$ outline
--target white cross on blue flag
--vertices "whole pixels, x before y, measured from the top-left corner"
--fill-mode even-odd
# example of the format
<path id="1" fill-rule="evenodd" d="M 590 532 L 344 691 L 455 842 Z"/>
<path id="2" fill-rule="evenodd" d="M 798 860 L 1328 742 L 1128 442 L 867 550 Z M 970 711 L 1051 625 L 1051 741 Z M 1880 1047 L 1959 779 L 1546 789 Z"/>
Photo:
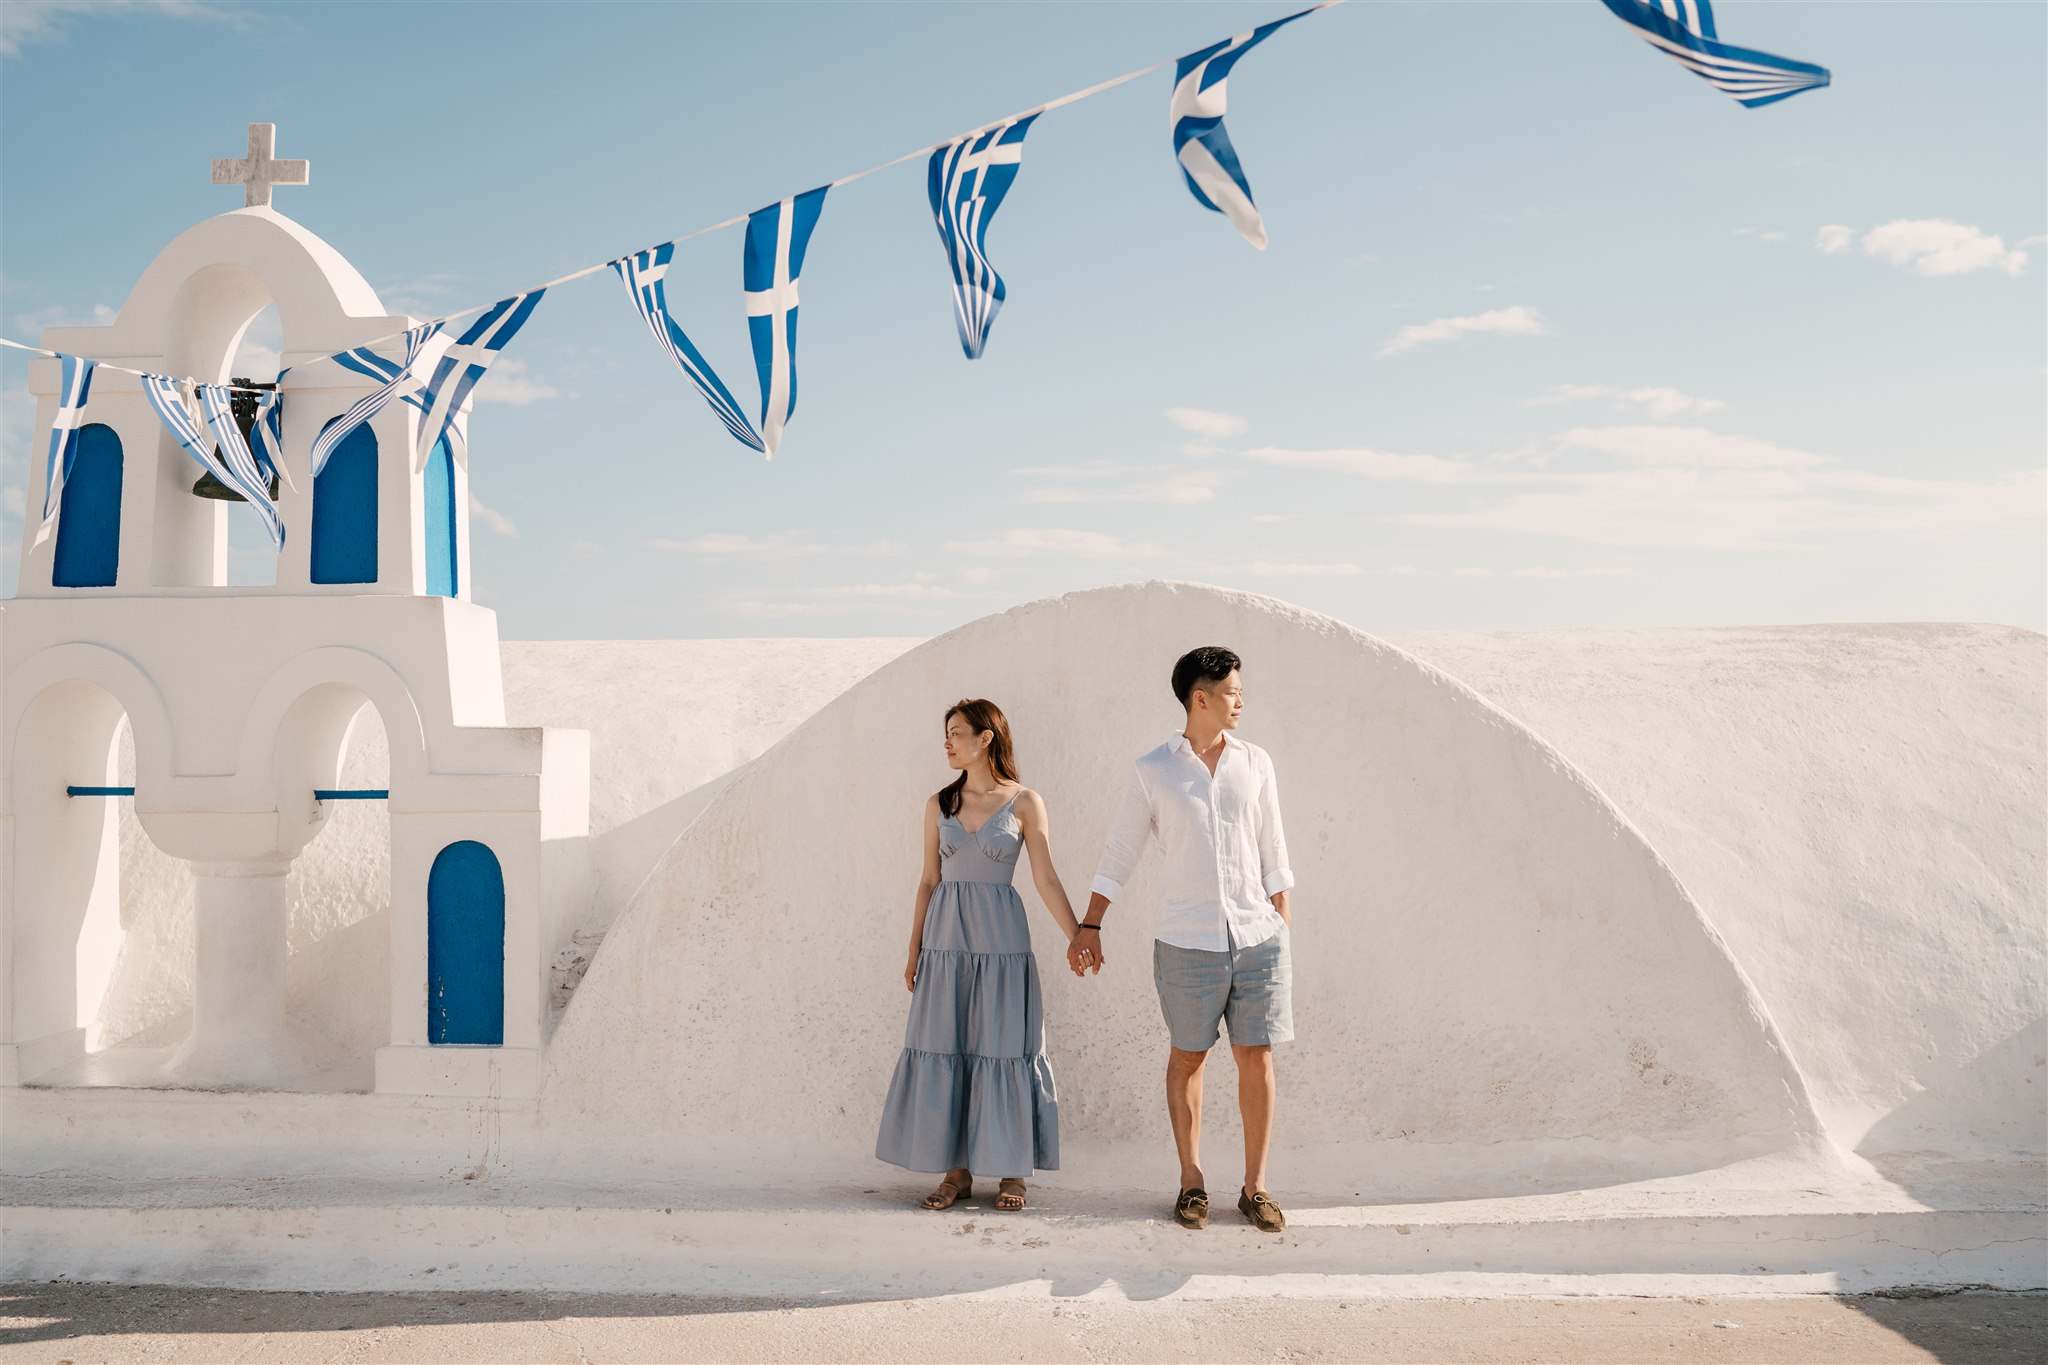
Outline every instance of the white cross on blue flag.
<path id="1" fill-rule="evenodd" d="M 449 431 L 473 390 L 502 350 L 525 324 L 546 291 L 542 288 L 493 303 L 442 355 L 424 392 L 426 414 L 421 424 L 414 471 L 423 470 L 435 444 Z"/>
<path id="2" fill-rule="evenodd" d="M 1032 114 L 956 140 L 935 152 L 928 163 L 928 199 L 953 274 L 956 317 L 960 340 L 967 359 L 979 358 L 984 352 L 990 328 L 1006 297 L 1005 284 L 985 255 L 985 236 L 989 224 L 1019 172 L 1024 140 L 1037 115 Z"/>
<path id="3" fill-rule="evenodd" d="M 435 321 L 410 329 L 404 334 L 404 360 L 398 363 L 377 355 L 370 347 L 361 347 L 333 355 L 332 359 L 343 367 L 380 381 L 380 387 L 356 401 L 336 420 L 328 424 L 313 443 L 309 459 L 311 473 L 318 477 L 333 452 L 355 429 L 376 416 L 401 391 L 415 389 L 419 382 L 412 372 L 431 341 L 440 334 L 443 324 Z M 417 397 L 407 392 L 404 400 L 421 406 Z"/>
<path id="4" fill-rule="evenodd" d="M 1245 176 L 1223 122 L 1227 104 L 1227 79 L 1235 63 L 1278 29 L 1326 5 L 1316 5 L 1179 58 L 1169 111 L 1175 152 L 1189 190 L 1201 206 L 1224 214 L 1247 241 L 1263 251 L 1268 239 Z"/>
<path id="5" fill-rule="evenodd" d="M 207 423 L 214 434 L 218 461 L 232 476 L 228 481 L 245 499 L 256 512 L 275 549 L 281 551 L 285 535 L 280 509 L 270 496 L 268 481 L 258 464 L 233 417 L 231 392 L 228 387 L 219 385 L 200 385 L 198 392 Z"/>
<path id="6" fill-rule="evenodd" d="M 97 361 L 66 354 L 58 356 L 61 368 L 56 414 L 51 426 L 47 448 L 45 498 L 41 521 L 33 541 L 33 545 L 41 545 L 53 532 L 61 504 L 61 492 L 76 456 L 79 431 L 89 395 L 92 374 Z"/>
<path id="7" fill-rule="evenodd" d="M 282 545 L 283 529 L 275 505 L 269 500 L 267 483 L 254 473 L 254 462 L 236 430 L 234 444 L 239 447 L 242 460 L 232 464 L 211 446 L 191 408 L 191 401 L 178 378 L 146 373 L 139 377 L 144 396 L 165 426 L 192 458 L 229 488 L 237 490 L 258 512 L 276 547 Z M 228 391 L 222 386 L 198 386 L 202 401 L 208 402 L 209 422 L 213 421 L 212 405 L 216 395 L 221 409 L 227 409 Z M 225 424 L 233 430 L 231 416 Z"/>
<path id="8" fill-rule="evenodd" d="M 765 446 L 729 390 L 670 314 L 665 292 L 665 279 L 676 248 L 672 241 L 610 263 L 626 287 L 638 313 L 675 364 L 694 385 L 717 416 L 737 440 L 755 451 L 765 451 Z"/>
<path id="9" fill-rule="evenodd" d="M 1638 31 L 1639 36 L 1744 106 L 1754 108 L 1774 103 L 1806 90 L 1828 86 L 1832 75 L 1823 67 L 1719 42 L 1709 0 L 1602 0 L 1612 13 Z"/>
<path id="10" fill-rule="evenodd" d="M 772 458 L 796 402 L 797 388 L 794 360 L 798 314 L 798 285 L 809 239 L 818 219 L 829 185 L 788 198 L 750 214 L 747 225 L 743 270 L 746 309 L 762 399 L 762 412 L 759 432 L 764 453 Z"/>

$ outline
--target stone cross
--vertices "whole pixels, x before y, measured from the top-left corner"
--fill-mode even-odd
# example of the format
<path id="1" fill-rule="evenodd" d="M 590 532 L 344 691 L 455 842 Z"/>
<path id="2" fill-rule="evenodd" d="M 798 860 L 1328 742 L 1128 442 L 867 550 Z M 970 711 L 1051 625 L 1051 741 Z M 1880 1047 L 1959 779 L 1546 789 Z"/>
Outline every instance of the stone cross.
<path id="1" fill-rule="evenodd" d="M 248 126 L 248 156 L 244 159 L 215 159 L 212 163 L 212 184 L 242 184 L 245 188 L 245 207 L 270 207 L 273 185 L 305 185 L 309 183 L 309 162 L 305 160 L 275 160 L 272 155 L 275 143 L 275 124 L 253 123 Z"/>

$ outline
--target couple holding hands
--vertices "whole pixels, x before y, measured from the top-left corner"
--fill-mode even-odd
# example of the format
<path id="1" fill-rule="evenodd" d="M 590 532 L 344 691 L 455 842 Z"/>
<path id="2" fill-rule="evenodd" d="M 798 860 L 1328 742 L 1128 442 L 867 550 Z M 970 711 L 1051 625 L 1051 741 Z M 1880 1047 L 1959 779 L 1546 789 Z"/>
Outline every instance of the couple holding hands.
<path id="1" fill-rule="evenodd" d="M 970 1194 L 974 1173 L 999 1179 L 996 1210 L 1024 1209 L 1027 1175 L 1058 1168 L 1058 1114 L 1054 1081 L 1045 1053 L 1042 998 L 1023 905 L 1010 882 L 1020 853 L 1028 851 L 1035 888 L 1067 939 L 1067 964 L 1078 976 L 1100 971 L 1105 963 L 1100 925 L 1153 835 L 1166 855 L 1152 969 L 1170 1041 L 1165 1093 L 1181 1171 L 1172 1215 L 1184 1228 L 1205 1228 L 1210 1205 L 1198 1159 L 1203 1067 L 1224 1026 L 1239 1072 L 1246 1166 L 1237 1208 L 1260 1231 L 1280 1231 L 1286 1218 L 1263 1185 L 1276 1094 L 1272 1045 L 1292 1040 L 1289 869 L 1272 764 L 1265 751 L 1236 737 L 1243 699 L 1238 655 L 1213 645 L 1188 652 L 1175 665 L 1170 682 L 1187 715 L 1181 733 L 1135 760 L 1082 917 L 1077 921 L 1052 863 L 1044 799 L 1020 782 L 1007 721 L 992 701 L 960 700 L 945 714 L 945 757 L 960 776 L 926 802 L 923 870 L 916 890 L 905 982 L 912 995 L 906 1042 L 889 1088 L 875 1153 L 881 1160 L 915 1171 L 944 1173 L 922 1207 L 939 1211 Z"/>

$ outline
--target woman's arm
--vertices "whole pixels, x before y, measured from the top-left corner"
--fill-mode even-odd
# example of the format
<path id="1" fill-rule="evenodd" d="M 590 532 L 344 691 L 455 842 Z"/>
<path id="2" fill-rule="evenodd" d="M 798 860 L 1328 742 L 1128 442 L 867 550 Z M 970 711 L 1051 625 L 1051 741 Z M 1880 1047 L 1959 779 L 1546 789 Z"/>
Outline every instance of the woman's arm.
<path id="1" fill-rule="evenodd" d="M 1078 923 L 1055 868 L 1049 844 L 1049 823 L 1045 805 L 1037 792 L 1028 789 L 1019 796 L 1016 804 L 1023 830 L 1034 886 L 1067 940 L 1071 941 L 1077 931 Z"/>
<path id="2" fill-rule="evenodd" d="M 929 899 L 940 879 L 940 862 L 938 828 L 938 798 L 935 794 L 927 801 L 924 813 L 924 842 L 923 865 L 915 895 L 907 964 L 904 973 L 906 989 L 914 992 L 916 975 Z"/>

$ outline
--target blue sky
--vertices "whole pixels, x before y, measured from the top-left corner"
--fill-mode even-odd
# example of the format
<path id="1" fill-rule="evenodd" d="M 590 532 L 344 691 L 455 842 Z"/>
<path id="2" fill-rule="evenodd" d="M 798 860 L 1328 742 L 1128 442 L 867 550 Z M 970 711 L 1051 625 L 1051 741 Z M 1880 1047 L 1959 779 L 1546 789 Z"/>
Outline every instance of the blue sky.
<path id="1" fill-rule="evenodd" d="M 929 634 L 1040 595 L 1133 578 L 1187 577 L 1271 593 L 1375 631 L 1952 619 L 2048 626 L 2044 577 L 2048 228 L 2048 7 L 2038 4 L 1722 4 L 1724 37 L 1833 68 L 1834 87 L 1747 112 L 1643 45 L 1594 1 L 1345 5 L 1274 36 L 1232 75 L 1229 123 L 1273 239 L 1260 254 L 1181 188 L 1168 141 L 1166 71 L 1040 119 L 988 244 L 1011 294 L 983 360 L 961 358 L 919 164 L 832 192 L 804 270 L 799 409 L 772 464 L 734 444 L 651 342 L 609 274 L 554 291 L 482 389 L 471 429 L 476 591 L 508 638 Z M 248 121 L 277 122 L 279 156 L 310 158 L 313 183 L 276 202 L 351 258 L 392 307 L 435 316 L 689 230 L 1287 12 L 1261 4 L 7 4 L 0 59 L 0 324 L 18 341 L 116 309 L 154 252 L 190 222 L 241 203 L 207 179 L 211 157 L 240 155 Z M 755 395 L 740 306 L 737 230 L 684 246 L 671 290 L 679 316 L 751 409 Z M 0 586 L 12 592 L 33 423 L 19 359 L 0 362 Z M 252 515 L 235 514 L 233 575 L 267 577 Z"/>

